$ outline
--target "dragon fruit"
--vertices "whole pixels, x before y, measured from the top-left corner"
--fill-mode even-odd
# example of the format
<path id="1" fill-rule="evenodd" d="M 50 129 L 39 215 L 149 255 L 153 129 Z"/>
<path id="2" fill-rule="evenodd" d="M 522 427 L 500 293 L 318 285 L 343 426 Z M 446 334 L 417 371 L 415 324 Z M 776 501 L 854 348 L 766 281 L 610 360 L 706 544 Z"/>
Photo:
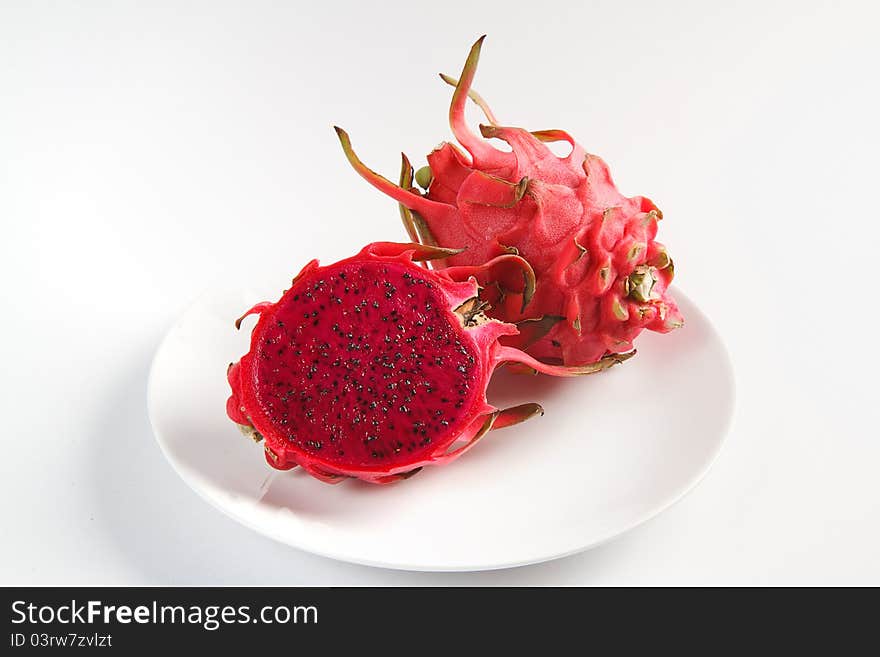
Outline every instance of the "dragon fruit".
<path id="1" fill-rule="evenodd" d="M 484 100 L 471 89 L 483 38 L 473 45 L 459 80 L 440 75 L 455 88 L 449 112 L 450 127 L 467 154 L 451 143 L 443 143 L 427 156 L 428 165 L 415 174 L 405 154 L 399 186 L 366 167 L 355 154 L 346 131 L 335 128 L 349 161 L 365 179 L 399 203 L 403 220 L 412 240 L 464 250 L 439 262 L 439 266 L 478 266 L 504 253 L 523 256 L 536 272 L 535 290 L 511 289 L 502 281 L 478 275 L 482 299 L 491 305 L 490 316 L 519 325 L 520 333 L 503 338 L 505 343 L 523 349 L 542 362 L 576 366 L 598 361 L 608 354 L 631 351 L 634 340 L 644 328 L 664 333 L 681 326 L 684 321 L 668 290 L 674 271 L 671 257 L 655 238 L 662 213 L 649 199 L 639 196 L 628 198 L 618 192 L 605 161 L 587 152 L 564 130 L 529 131 L 500 125 Z M 479 127 L 483 139 L 468 128 L 463 113 L 468 96 L 482 108 L 488 123 Z M 572 150 L 565 158 L 554 155 L 545 142 L 567 141 Z M 511 148 L 510 153 L 494 148 L 488 138 L 503 139 Z M 414 177 L 425 193 L 412 186 Z"/>
<path id="2" fill-rule="evenodd" d="M 541 363 L 516 348 L 499 344 L 499 337 L 516 335 L 516 326 L 491 319 L 482 312 L 486 303 L 478 299 L 476 277 L 486 276 L 503 280 L 522 295 L 533 276 L 530 266 L 519 256 L 505 253 L 478 267 L 468 266 L 432 270 L 418 263 L 457 255 L 456 251 L 418 244 L 373 243 L 352 257 L 324 267 L 311 260 L 277 302 L 257 303 L 235 323 L 238 328 L 246 315 L 258 314 L 248 353 L 227 369 L 232 392 L 227 404 L 227 414 L 247 435 L 264 442 L 265 458 L 272 467 L 283 470 L 299 465 L 312 476 L 333 484 L 350 476 L 380 485 L 410 477 L 424 466 L 447 463 L 471 448 L 488 431 L 509 426 L 543 412 L 536 402 L 499 410 L 486 403 L 486 387 L 494 369 L 508 361 L 554 375 L 589 374 L 626 360 L 631 354 L 614 355 L 582 368 L 563 368 Z"/>

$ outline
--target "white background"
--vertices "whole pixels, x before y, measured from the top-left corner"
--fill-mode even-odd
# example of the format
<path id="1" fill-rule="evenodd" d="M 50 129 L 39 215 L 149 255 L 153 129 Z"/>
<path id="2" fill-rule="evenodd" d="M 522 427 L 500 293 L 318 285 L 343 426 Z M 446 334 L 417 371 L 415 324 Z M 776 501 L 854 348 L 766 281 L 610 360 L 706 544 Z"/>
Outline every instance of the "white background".
<path id="1" fill-rule="evenodd" d="M 790 2 L 721 3 L 507 2 L 360 3 L 167 3 L 3 3 L 0 10 L 0 275 L 3 448 L 0 464 L 0 584 L 880 584 L 880 446 L 877 434 L 878 207 L 878 13 L 872 3 Z M 705 481 L 676 507 L 624 537 L 584 554 L 532 567 L 473 574 L 404 573 L 343 564 L 298 552 L 252 533 L 206 505 L 179 480 L 158 451 L 146 416 L 145 385 L 151 357 L 164 331 L 194 296 L 224 271 L 246 276 L 255 261 L 284 259 L 285 244 L 307 244 L 326 261 L 349 254 L 368 240 L 402 238 L 396 208 L 349 170 L 330 125 L 347 127 L 360 153 L 374 168 L 396 176 L 401 147 L 416 161 L 449 134 L 445 119 L 450 90 L 435 75 L 441 70 L 457 75 L 471 42 L 488 32 L 476 85 L 505 123 L 571 131 L 587 149 L 606 158 L 623 193 L 649 195 L 665 212 L 659 235 L 675 255 L 677 282 L 711 316 L 730 349 L 737 376 L 737 410 L 727 445 Z"/>

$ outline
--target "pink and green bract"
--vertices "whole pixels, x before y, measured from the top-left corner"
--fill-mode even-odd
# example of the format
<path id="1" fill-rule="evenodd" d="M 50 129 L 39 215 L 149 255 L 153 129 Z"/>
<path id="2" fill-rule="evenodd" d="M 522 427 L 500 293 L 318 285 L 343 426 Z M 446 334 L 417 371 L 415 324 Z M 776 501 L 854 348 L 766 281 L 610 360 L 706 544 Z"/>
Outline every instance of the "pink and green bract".
<path id="1" fill-rule="evenodd" d="M 489 316 L 518 325 L 520 333 L 503 338 L 505 343 L 523 349 L 542 362 L 574 366 L 596 362 L 608 354 L 628 352 L 643 329 L 667 333 L 684 322 L 668 290 L 675 269 L 663 245 L 654 240 L 662 214 L 650 199 L 639 196 L 627 198 L 617 190 L 605 161 L 589 153 L 563 130 L 530 131 L 501 125 L 481 97 L 471 89 L 483 38 L 473 46 L 459 80 L 441 76 L 455 87 L 449 113 L 451 129 L 466 152 L 450 142 L 443 143 L 427 156 L 428 166 L 415 173 L 405 155 L 398 186 L 366 167 L 354 153 L 347 133 L 336 128 L 348 159 L 365 179 L 398 202 L 411 240 L 463 250 L 433 266 L 478 267 L 504 254 L 517 254 L 529 262 L 535 274 L 535 287 L 518 285 L 493 277 L 491 271 L 474 272 L 482 288 L 480 297 L 490 304 Z M 463 113 L 468 96 L 481 107 L 487 119 L 478 136 L 467 126 Z M 567 141 L 572 151 L 565 157 L 556 156 L 545 143 Z M 488 141 L 492 137 L 508 143 L 512 151 L 498 150 Z M 426 192 L 412 186 L 414 178 Z"/>
<path id="2" fill-rule="evenodd" d="M 628 358 L 629 354 L 609 357 L 593 365 L 575 369 L 544 364 L 513 347 L 500 344 L 499 338 L 517 334 L 516 326 L 486 317 L 477 294 L 476 276 L 491 276 L 521 283 L 532 276 L 530 267 L 521 257 L 506 254 L 480 267 L 449 267 L 435 272 L 417 263 L 454 256 L 456 252 L 420 244 L 373 243 L 348 259 L 321 267 L 315 259 L 306 265 L 277 302 L 258 303 L 243 315 L 260 315 L 252 332 L 249 352 L 229 366 L 227 375 L 232 391 L 227 403 L 227 414 L 248 435 L 263 442 L 265 457 L 271 467 L 284 470 L 298 466 L 321 481 L 335 483 L 350 477 L 381 485 L 407 478 L 425 466 L 447 463 L 464 453 L 489 431 L 520 422 L 542 412 L 540 405 L 529 403 L 501 410 L 487 403 L 486 386 L 495 369 L 503 363 L 516 363 L 548 374 L 569 376 L 600 371 Z"/>

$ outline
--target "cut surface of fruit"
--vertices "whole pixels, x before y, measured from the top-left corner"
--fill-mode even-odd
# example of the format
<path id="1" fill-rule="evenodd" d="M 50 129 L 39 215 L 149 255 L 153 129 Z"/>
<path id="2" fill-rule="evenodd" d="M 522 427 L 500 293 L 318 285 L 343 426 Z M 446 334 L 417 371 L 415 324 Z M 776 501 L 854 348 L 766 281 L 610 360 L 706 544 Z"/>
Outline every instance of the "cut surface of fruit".
<path id="1" fill-rule="evenodd" d="M 548 366 L 511 347 L 501 345 L 498 338 L 517 334 L 517 327 L 487 317 L 477 295 L 476 270 L 461 271 L 461 280 L 454 280 L 455 269 L 432 271 L 414 261 L 450 256 L 450 251 L 416 244 L 375 243 L 351 258 L 322 268 L 315 260 L 308 264 L 276 303 L 259 303 L 246 314 L 260 314 L 251 334 L 251 350 L 227 371 L 232 390 L 226 413 L 250 436 L 263 442 L 268 463 L 279 470 L 301 465 L 313 476 L 331 483 L 351 476 L 375 483 L 389 483 L 409 476 L 425 465 L 448 462 L 465 451 L 489 430 L 511 425 L 543 412 L 538 404 L 528 404 L 500 411 L 487 403 L 484 390 L 496 366 L 509 361 L 549 374 L 566 375 L 591 373 L 626 359 L 622 355 L 594 367 L 578 370 Z"/>

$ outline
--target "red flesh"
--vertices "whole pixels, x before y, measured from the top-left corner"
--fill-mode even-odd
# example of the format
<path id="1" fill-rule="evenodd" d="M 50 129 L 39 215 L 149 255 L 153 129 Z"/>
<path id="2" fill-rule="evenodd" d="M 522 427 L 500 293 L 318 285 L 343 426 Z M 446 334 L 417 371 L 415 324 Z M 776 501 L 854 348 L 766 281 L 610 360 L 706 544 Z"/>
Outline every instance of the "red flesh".
<path id="1" fill-rule="evenodd" d="M 475 280 L 455 281 L 450 274 L 456 269 L 432 271 L 413 263 L 413 258 L 431 250 L 423 246 L 379 243 L 368 246 L 352 258 L 321 268 L 315 260 L 305 268 L 277 303 L 261 303 L 249 311 L 261 315 L 251 334 L 251 350 L 227 371 L 232 393 L 226 407 L 229 418 L 265 440 L 266 459 L 274 468 L 287 469 L 299 464 L 316 477 L 332 483 L 351 476 L 380 484 L 404 478 L 425 465 L 449 462 L 471 447 L 484 432 L 525 420 L 541 409 L 534 404 L 498 411 L 486 402 L 485 387 L 498 364 L 513 361 L 553 375 L 589 374 L 597 368 L 581 371 L 545 366 L 518 350 L 500 345 L 499 337 L 516 334 L 517 327 L 464 312 L 478 292 Z M 516 260 L 507 258 L 491 266 L 509 270 Z M 462 273 L 462 277 L 484 273 L 478 268 Z M 601 370 L 618 361 L 607 361 Z"/>

